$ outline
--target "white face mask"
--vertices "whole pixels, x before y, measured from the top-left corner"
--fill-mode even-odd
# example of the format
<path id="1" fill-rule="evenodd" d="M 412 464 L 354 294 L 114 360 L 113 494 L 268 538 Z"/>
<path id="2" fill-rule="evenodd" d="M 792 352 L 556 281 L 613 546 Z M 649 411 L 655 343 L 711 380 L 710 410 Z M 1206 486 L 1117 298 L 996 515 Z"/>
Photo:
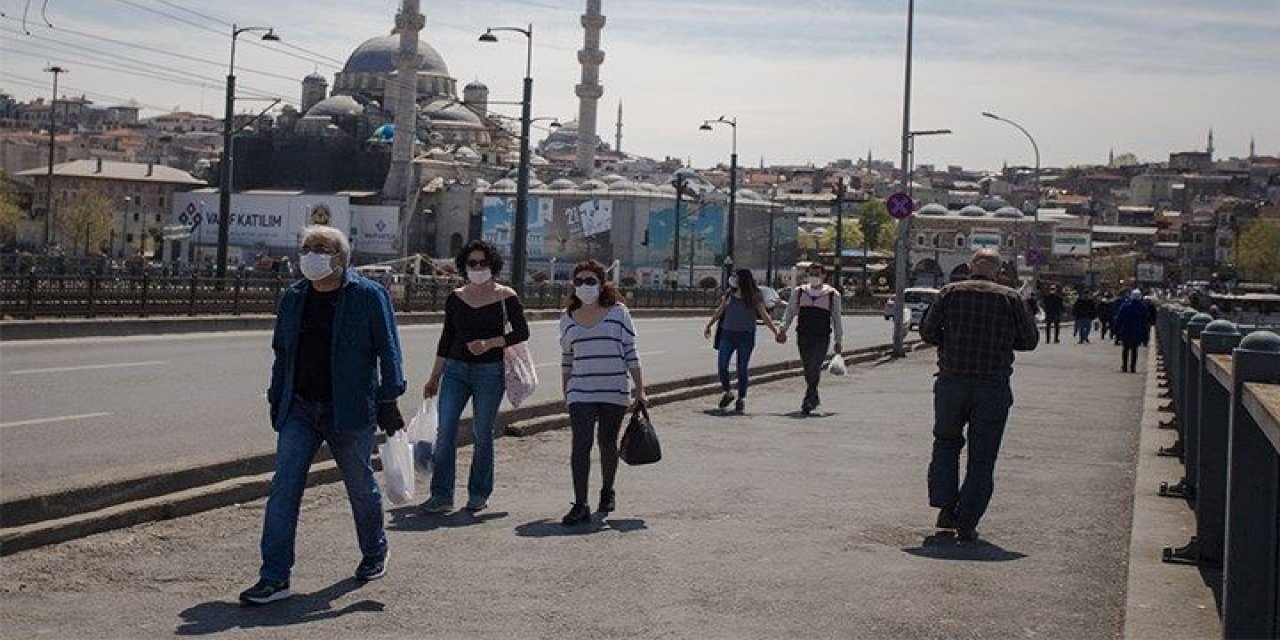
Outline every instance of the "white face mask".
<path id="1" fill-rule="evenodd" d="M 303 276 L 311 281 L 319 281 L 331 275 L 334 271 L 332 264 L 332 260 L 333 256 L 317 253 L 309 253 L 300 256 L 299 265 L 300 270 Z"/>
<path id="2" fill-rule="evenodd" d="M 575 287 L 575 294 L 579 300 L 586 304 L 594 304 L 598 300 L 600 292 L 600 285 L 584 285 Z"/>
<path id="3" fill-rule="evenodd" d="M 822 278 L 817 276 L 808 276 L 807 279 L 809 285 L 814 288 L 819 288 L 822 284 Z"/>
<path id="4" fill-rule="evenodd" d="M 728 280 L 728 287 L 731 289 L 736 289 L 738 286 L 738 281 L 736 276 L 731 276 Z"/>
<path id="5" fill-rule="evenodd" d="M 482 284 L 488 281 L 492 278 L 492 272 L 488 269 L 467 269 L 467 275 L 468 279 L 471 283 L 478 284 Z"/>

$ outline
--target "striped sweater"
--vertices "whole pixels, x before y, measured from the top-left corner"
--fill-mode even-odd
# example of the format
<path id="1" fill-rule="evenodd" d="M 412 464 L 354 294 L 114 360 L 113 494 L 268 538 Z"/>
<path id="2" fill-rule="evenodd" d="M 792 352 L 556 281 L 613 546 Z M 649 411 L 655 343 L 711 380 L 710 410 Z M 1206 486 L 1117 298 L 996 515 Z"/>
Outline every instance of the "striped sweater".
<path id="1" fill-rule="evenodd" d="M 636 334 L 630 313 L 625 305 L 620 303 L 612 306 L 597 324 L 589 327 L 578 323 L 567 313 L 561 315 L 560 326 L 562 357 L 562 371 L 567 381 L 565 390 L 568 403 L 606 403 L 624 405 L 630 405 L 630 384 L 628 377 L 628 369 L 640 369 L 641 365 L 635 342 Z"/>

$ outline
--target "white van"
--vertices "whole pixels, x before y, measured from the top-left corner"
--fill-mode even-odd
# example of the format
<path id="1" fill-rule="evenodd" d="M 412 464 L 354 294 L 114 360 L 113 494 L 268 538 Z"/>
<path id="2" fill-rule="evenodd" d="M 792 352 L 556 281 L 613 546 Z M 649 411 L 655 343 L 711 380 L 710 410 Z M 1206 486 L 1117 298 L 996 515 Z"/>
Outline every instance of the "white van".
<path id="1" fill-rule="evenodd" d="M 916 287 L 904 289 L 904 312 L 910 309 L 910 330 L 917 330 L 925 313 L 937 298 L 939 290 L 934 288 Z"/>

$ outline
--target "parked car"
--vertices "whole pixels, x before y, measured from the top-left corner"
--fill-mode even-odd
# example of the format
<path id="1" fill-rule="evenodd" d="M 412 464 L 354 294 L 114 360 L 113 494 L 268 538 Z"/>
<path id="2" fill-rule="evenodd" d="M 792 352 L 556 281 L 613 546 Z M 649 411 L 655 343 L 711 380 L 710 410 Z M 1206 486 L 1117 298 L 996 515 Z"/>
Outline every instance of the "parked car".
<path id="1" fill-rule="evenodd" d="M 883 312 L 883 316 L 885 320 L 892 320 L 895 306 L 895 298 L 891 296 L 886 300 Z"/>
<path id="2" fill-rule="evenodd" d="M 904 312 L 910 310 L 909 330 L 917 330 L 925 313 L 937 298 L 939 290 L 934 288 L 912 287 L 904 290 Z"/>
<path id="3" fill-rule="evenodd" d="M 759 289 L 766 308 L 770 316 L 775 320 L 781 320 L 787 305 L 787 300 L 783 299 L 778 291 L 770 287 L 760 285 Z"/>

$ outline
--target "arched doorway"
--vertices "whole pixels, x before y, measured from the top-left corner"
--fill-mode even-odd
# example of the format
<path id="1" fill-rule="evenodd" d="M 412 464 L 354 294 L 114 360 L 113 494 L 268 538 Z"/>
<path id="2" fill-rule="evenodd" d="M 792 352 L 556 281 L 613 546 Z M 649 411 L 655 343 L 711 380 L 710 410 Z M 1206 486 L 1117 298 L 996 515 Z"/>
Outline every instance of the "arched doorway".
<path id="1" fill-rule="evenodd" d="M 464 238 L 462 234 L 454 232 L 450 237 L 449 250 L 449 256 L 456 256 L 461 250 L 464 244 Z"/>
<path id="2" fill-rule="evenodd" d="M 943 272 L 937 261 L 931 258 L 926 258 L 921 260 L 913 267 L 911 276 L 915 286 L 936 287 L 941 286 L 943 279 Z"/>

